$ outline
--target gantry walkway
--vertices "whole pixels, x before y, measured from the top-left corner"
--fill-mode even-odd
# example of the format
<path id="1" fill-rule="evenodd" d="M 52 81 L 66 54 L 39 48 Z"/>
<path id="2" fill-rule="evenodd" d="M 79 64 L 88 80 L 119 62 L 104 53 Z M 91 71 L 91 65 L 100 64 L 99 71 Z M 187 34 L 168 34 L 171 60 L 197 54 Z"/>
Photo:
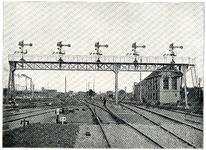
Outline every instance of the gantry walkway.
<path id="1" fill-rule="evenodd" d="M 159 69 L 163 66 L 168 65 L 174 65 L 179 71 L 184 66 L 188 68 L 188 67 L 196 65 L 195 64 L 195 59 L 179 57 L 175 57 L 175 63 L 171 64 L 172 57 L 170 56 L 161 56 L 163 57 L 155 56 L 139 56 L 135 57 L 131 56 L 98 56 L 76 55 L 59 56 L 55 55 L 24 55 L 24 60 L 26 61 L 20 61 L 21 57 L 21 55 L 16 54 L 13 55 L 9 55 L 9 59 L 10 65 L 11 63 L 14 68 L 12 69 L 19 70 L 65 70 L 88 71 L 111 71 L 115 70 L 115 65 L 119 65 L 119 71 L 145 71 L 143 72 L 151 71 L 149 72 Z M 62 61 L 60 61 L 59 62 L 60 56 Z"/>

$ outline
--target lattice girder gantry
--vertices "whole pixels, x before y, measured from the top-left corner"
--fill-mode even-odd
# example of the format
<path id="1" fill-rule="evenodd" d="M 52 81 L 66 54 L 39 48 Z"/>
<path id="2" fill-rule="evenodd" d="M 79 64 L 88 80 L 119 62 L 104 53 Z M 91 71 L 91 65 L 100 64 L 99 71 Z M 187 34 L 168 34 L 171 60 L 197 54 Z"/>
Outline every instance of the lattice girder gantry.
<path id="1" fill-rule="evenodd" d="M 24 62 L 14 61 L 16 71 L 17 70 L 62 70 L 84 71 L 113 71 L 114 69 L 115 64 L 119 64 L 120 66 L 120 71 L 137 71 L 150 72 L 163 67 L 164 66 L 168 65 L 173 66 L 179 70 L 181 70 L 182 65 L 183 66 L 187 66 L 188 68 L 189 64 L 179 64 L 161 63 L 157 64 L 149 63 L 107 63 L 100 63 L 90 62 L 92 63 L 84 62 L 86 63 L 82 62 L 34 62 L 26 61 Z M 189 65 L 191 66 L 193 66 L 193 65 Z"/>
<path id="2" fill-rule="evenodd" d="M 171 66 L 171 71 L 173 71 L 174 66 L 178 70 L 182 72 L 186 70 L 190 67 L 195 66 L 194 59 L 186 58 L 175 58 L 175 63 L 171 63 L 171 57 L 167 56 L 159 57 L 143 57 L 137 56 L 134 62 L 134 57 L 126 56 L 82 56 L 79 55 L 75 56 L 62 56 L 62 61 L 57 61 L 60 59 L 56 56 L 40 55 L 25 55 L 24 58 L 25 62 L 20 60 L 21 56 L 19 55 L 9 55 L 9 62 L 10 68 L 9 79 L 8 90 L 7 103 L 9 98 L 15 97 L 14 70 L 50 70 L 73 71 L 113 71 L 115 74 L 115 94 L 117 100 L 118 80 L 118 71 L 149 72 L 154 71 L 163 67 L 164 66 Z M 99 61 L 97 61 L 99 57 Z"/>

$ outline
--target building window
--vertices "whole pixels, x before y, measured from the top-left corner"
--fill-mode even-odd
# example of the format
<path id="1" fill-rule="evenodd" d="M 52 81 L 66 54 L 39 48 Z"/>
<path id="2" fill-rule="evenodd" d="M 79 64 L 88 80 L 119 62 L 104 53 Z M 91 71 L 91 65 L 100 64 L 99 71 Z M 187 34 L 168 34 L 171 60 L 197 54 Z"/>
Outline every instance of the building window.
<path id="1" fill-rule="evenodd" d="M 163 79 L 163 89 L 169 89 L 169 78 L 167 77 Z"/>
<path id="2" fill-rule="evenodd" d="M 172 89 L 176 90 L 177 88 L 177 78 L 172 78 Z"/>
<path id="3" fill-rule="evenodd" d="M 153 93 L 153 100 L 156 100 L 156 95 L 157 94 Z"/>
<path id="4" fill-rule="evenodd" d="M 149 89 L 152 90 L 152 79 L 150 79 L 150 82 Z"/>
<path id="5" fill-rule="evenodd" d="M 153 90 L 155 90 L 155 78 L 153 78 Z"/>
<path id="6" fill-rule="evenodd" d="M 157 77 L 155 77 L 154 80 L 154 89 L 157 90 Z"/>

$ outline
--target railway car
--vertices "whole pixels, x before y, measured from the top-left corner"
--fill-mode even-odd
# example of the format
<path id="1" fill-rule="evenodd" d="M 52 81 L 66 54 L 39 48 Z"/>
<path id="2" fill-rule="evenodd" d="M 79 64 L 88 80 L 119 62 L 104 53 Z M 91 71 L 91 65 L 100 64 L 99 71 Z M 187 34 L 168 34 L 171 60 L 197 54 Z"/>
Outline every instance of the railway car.
<path id="1" fill-rule="evenodd" d="M 174 68 L 171 70 L 170 66 L 165 66 L 160 69 L 158 69 L 154 71 L 143 80 L 141 82 L 134 85 L 134 99 L 142 103 L 150 103 L 154 104 L 167 103 L 178 103 L 176 102 L 180 101 L 180 89 L 182 80 L 182 76 L 183 76 L 182 72 Z M 140 91 L 141 89 L 141 93 Z"/>

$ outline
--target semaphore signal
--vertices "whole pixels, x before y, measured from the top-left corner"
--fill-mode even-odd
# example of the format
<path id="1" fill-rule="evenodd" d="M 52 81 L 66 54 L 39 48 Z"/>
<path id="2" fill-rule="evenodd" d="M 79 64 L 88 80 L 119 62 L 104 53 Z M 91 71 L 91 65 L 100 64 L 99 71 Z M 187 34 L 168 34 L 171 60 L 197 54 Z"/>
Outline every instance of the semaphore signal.
<path id="1" fill-rule="evenodd" d="M 100 45 L 98 41 L 96 44 L 95 42 L 95 50 L 98 52 L 94 53 L 91 52 L 90 55 L 97 55 L 98 57 L 98 58 L 97 62 L 100 62 L 99 55 L 102 55 L 102 52 L 101 54 L 99 49 L 100 47 L 104 47 L 108 48 L 110 46 L 106 45 Z"/>
<path id="2" fill-rule="evenodd" d="M 136 42 L 132 44 L 132 48 L 135 48 L 131 50 L 134 52 L 132 53 L 127 53 L 126 56 L 129 55 L 134 55 L 135 57 L 134 63 L 137 63 L 137 61 L 136 57 L 140 55 L 140 52 L 138 52 L 137 53 L 136 48 L 146 48 L 146 46 L 145 45 L 139 46 L 136 45 Z"/>
<path id="3" fill-rule="evenodd" d="M 66 55 L 65 54 L 65 50 L 63 53 L 62 50 L 63 45 L 64 46 L 71 47 L 71 45 L 69 44 L 62 44 L 62 41 L 58 42 L 57 43 L 58 48 L 56 48 L 60 51 L 56 52 L 52 52 L 52 54 Z M 63 61 L 60 55 L 59 61 L 62 62 Z"/>
<path id="4" fill-rule="evenodd" d="M 164 54 L 164 56 L 172 56 L 172 60 L 171 63 L 175 63 L 174 58 L 174 56 L 176 56 L 175 52 L 174 54 L 174 49 L 177 48 L 183 49 L 183 46 L 174 46 L 173 42 L 172 44 L 168 45 L 170 46 L 168 47 L 172 49 L 168 50 L 172 53 L 168 54 Z"/>
<path id="5" fill-rule="evenodd" d="M 30 46 L 31 48 L 32 44 L 33 43 L 25 44 L 24 45 L 24 40 L 21 41 L 20 40 L 18 44 L 20 47 L 18 48 L 22 50 L 18 51 L 15 51 L 14 54 L 17 53 L 21 53 L 22 55 L 22 59 L 21 57 L 20 61 L 25 61 L 23 57 L 23 55 L 28 53 L 28 52 L 26 49 L 24 52 L 24 48 L 23 50 L 24 46 Z"/>

